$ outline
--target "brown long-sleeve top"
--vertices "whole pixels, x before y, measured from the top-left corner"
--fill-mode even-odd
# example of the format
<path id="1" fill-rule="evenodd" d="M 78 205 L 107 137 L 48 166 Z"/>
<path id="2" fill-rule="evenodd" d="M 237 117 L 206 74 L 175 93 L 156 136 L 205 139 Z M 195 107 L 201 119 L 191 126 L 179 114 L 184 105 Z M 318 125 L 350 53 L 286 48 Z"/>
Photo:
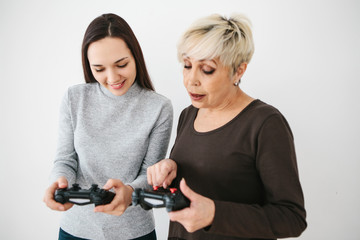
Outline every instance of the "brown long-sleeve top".
<path id="1" fill-rule="evenodd" d="M 229 122 L 220 128 L 204 133 L 197 132 L 194 128 L 194 121 L 197 115 L 198 109 L 191 106 L 183 110 L 179 119 L 176 139 L 170 157 L 179 165 L 175 184 L 184 178 L 191 189 L 200 194 L 215 201 L 215 216 L 211 226 L 189 234 L 182 225 L 176 222 L 170 222 L 169 233 L 169 239 L 173 240 L 178 239 L 194 240 L 273 239 L 299 236 L 305 229 L 307 225 L 303 194 L 299 179 L 292 132 L 285 118 L 277 109 L 259 100 L 255 100 Z"/>

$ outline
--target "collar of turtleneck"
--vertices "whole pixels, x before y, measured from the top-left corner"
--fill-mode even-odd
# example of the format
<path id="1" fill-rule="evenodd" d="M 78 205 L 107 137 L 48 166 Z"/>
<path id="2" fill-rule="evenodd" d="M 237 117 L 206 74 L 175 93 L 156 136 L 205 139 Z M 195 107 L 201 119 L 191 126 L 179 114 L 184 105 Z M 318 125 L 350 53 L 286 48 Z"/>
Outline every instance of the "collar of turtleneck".
<path id="1" fill-rule="evenodd" d="M 142 87 L 135 81 L 125 94 L 121 95 L 122 96 L 117 96 L 111 93 L 109 90 L 99 83 L 98 84 L 102 93 L 108 97 L 117 101 L 126 101 L 138 95 L 139 95 L 142 90 Z"/>

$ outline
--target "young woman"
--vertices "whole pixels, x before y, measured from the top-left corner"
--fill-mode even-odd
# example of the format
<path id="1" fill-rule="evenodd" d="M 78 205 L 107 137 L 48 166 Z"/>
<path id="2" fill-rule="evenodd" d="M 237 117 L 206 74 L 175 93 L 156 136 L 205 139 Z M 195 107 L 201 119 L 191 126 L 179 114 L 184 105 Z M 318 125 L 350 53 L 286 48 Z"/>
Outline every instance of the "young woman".
<path id="1" fill-rule="evenodd" d="M 156 239 L 153 215 L 151 211 L 145 211 L 140 207 L 129 207 L 132 193 L 134 188 L 147 186 L 146 169 L 164 157 L 167 151 L 171 131 L 173 114 L 171 101 L 155 92 L 147 71 L 140 46 L 133 32 L 125 20 L 115 14 L 104 14 L 91 22 L 85 33 L 82 46 L 82 60 L 85 79 L 86 83 L 70 87 L 64 96 L 60 111 L 60 120 L 58 146 L 51 178 L 52 183 L 45 193 L 44 201 L 49 208 L 60 211 L 64 211 L 60 226 L 59 239 Z M 117 195 L 110 204 L 96 207 L 92 205 L 80 206 L 68 203 L 62 204 L 55 202 L 53 197 L 56 189 L 69 187 L 75 182 L 82 188 L 88 189 L 92 184 L 98 184 L 108 190 L 113 189 Z"/>

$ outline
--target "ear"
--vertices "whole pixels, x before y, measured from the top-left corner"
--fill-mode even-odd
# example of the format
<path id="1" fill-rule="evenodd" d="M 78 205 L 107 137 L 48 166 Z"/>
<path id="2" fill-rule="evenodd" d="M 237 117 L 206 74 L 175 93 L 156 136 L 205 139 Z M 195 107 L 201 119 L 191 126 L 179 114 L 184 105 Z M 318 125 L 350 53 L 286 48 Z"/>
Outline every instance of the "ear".
<path id="1" fill-rule="evenodd" d="M 234 75 L 234 79 L 237 81 L 239 81 L 241 79 L 245 72 L 247 68 L 247 64 L 248 63 L 244 62 L 242 63 L 241 63 L 239 67 L 237 69 Z"/>

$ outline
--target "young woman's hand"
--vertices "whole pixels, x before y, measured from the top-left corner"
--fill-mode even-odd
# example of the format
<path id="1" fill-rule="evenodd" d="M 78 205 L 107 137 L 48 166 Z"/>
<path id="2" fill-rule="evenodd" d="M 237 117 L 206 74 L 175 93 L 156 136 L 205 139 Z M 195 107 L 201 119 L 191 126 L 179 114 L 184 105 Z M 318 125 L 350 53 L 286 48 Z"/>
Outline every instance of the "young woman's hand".
<path id="1" fill-rule="evenodd" d="M 130 186 L 123 184 L 123 182 L 119 180 L 115 179 L 109 179 L 103 188 L 106 190 L 110 190 L 110 189 L 114 188 L 116 194 L 114 198 L 111 203 L 104 205 L 102 205 L 95 207 L 94 211 L 97 212 L 101 212 L 109 214 L 118 216 L 122 215 L 131 203 L 132 201 L 132 196 L 133 188 Z"/>
<path id="2" fill-rule="evenodd" d="M 180 189 L 183 194 L 190 200 L 190 207 L 177 211 L 173 211 L 169 213 L 169 217 L 171 221 L 176 221 L 183 225 L 184 228 L 189 232 L 193 232 L 208 226 L 212 224 L 215 214 L 215 206 L 214 201 L 210 199 L 196 193 L 189 188 L 184 179 L 182 179 L 180 183 Z"/>
<path id="3" fill-rule="evenodd" d="M 161 187 L 167 188 L 171 183 L 176 176 L 177 169 L 177 165 L 176 162 L 171 159 L 164 159 L 148 168 L 147 169 L 147 176 L 148 184 L 154 186 L 163 186 Z"/>
<path id="4" fill-rule="evenodd" d="M 43 198 L 43 200 L 48 207 L 53 210 L 61 211 L 65 211 L 71 208 L 73 205 L 72 203 L 68 203 L 62 204 L 55 201 L 54 198 L 55 191 L 60 188 L 67 188 L 68 184 L 67 179 L 64 177 L 60 177 L 59 179 L 48 187 Z"/>

